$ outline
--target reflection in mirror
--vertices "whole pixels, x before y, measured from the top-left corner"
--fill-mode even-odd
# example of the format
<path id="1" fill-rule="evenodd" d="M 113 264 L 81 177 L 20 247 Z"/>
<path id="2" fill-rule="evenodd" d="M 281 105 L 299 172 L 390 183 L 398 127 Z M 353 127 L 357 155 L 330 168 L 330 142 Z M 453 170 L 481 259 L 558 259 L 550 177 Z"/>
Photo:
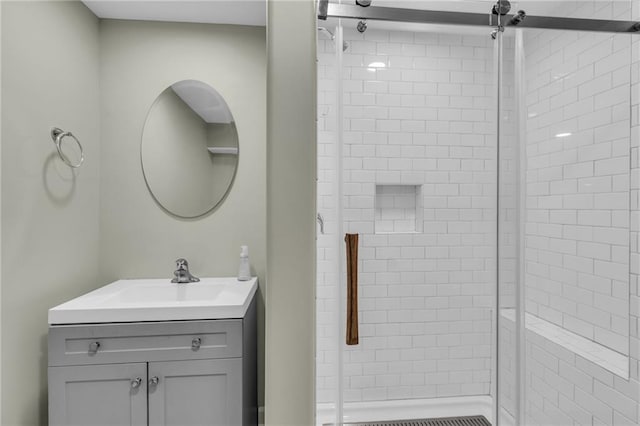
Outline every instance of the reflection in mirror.
<path id="1" fill-rule="evenodd" d="M 204 83 L 193 80 L 182 80 L 165 89 L 157 98 L 151 107 L 144 127 L 141 145 L 142 168 L 147 185 L 155 200 L 168 212 L 179 217 L 192 218 L 204 215 L 216 207 L 225 197 L 232 185 L 236 172 L 239 152 L 237 131 L 233 117 L 225 101 L 216 90 Z"/>

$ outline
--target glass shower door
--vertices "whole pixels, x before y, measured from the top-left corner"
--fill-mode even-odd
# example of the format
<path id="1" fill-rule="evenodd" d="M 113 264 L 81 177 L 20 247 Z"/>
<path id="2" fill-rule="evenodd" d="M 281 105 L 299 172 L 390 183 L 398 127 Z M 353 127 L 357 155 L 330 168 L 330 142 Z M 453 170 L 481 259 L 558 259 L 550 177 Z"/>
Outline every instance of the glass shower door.
<path id="1" fill-rule="evenodd" d="M 500 275 L 499 396 L 506 421 L 515 412 L 514 420 L 527 425 L 607 424 L 637 425 L 640 384 L 633 368 L 637 360 L 636 317 L 632 306 L 637 279 L 633 261 L 637 248 L 633 217 L 637 214 L 638 165 L 633 130 L 637 126 L 638 36 L 623 32 L 598 32 L 604 21 L 580 21 L 586 31 L 523 28 L 504 32 L 503 41 L 502 104 L 500 142 Z M 640 6 L 639 2 L 621 1 L 543 3 L 517 2 L 531 13 L 556 17 L 607 20 L 609 28 L 631 26 L 632 5 Z"/>
<path id="2" fill-rule="evenodd" d="M 318 225 L 317 229 L 316 322 L 316 409 L 317 424 L 340 424 L 342 416 L 342 388 L 338 380 L 342 375 L 341 348 L 343 323 L 341 309 L 341 247 L 338 237 L 340 218 L 339 200 L 340 184 L 338 142 L 340 137 L 338 129 L 338 117 L 342 108 L 338 88 L 341 69 L 341 51 L 336 51 L 336 36 L 340 36 L 335 25 L 326 25 L 318 28 L 318 152 L 317 217 Z"/>
<path id="3" fill-rule="evenodd" d="M 321 31 L 330 56 L 320 56 L 321 64 L 341 64 L 338 82 L 322 79 L 319 83 L 320 114 L 333 111 L 330 98 L 336 99 L 334 125 L 323 120 L 319 164 L 319 202 L 332 257 L 341 270 L 331 269 L 331 298 L 340 297 L 338 313 L 319 306 L 319 318 L 337 320 L 340 347 L 330 371 L 341 378 L 336 389 L 319 389 L 319 395 L 337 395 L 336 421 L 385 420 L 483 414 L 490 419 L 495 388 L 496 288 L 497 147 L 496 120 L 496 43 L 484 28 L 423 25 L 406 30 L 404 25 L 369 21 L 364 33 L 358 32 L 358 21 L 343 20 L 344 41 L 339 27 Z M 343 234 L 359 233 L 359 345 L 345 345 L 346 276 Z"/>
<path id="4" fill-rule="evenodd" d="M 632 42 L 638 35 L 568 31 L 525 29 L 521 31 L 524 50 L 522 61 L 523 99 L 525 110 L 522 146 L 525 151 L 522 171 L 524 251 L 523 255 L 524 272 L 521 276 L 524 298 L 525 333 L 523 386 L 524 398 L 522 410 L 527 425 L 561 425 L 573 423 L 638 424 L 637 397 L 640 387 L 636 377 L 630 376 L 630 357 L 637 356 L 637 348 L 631 347 L 630 325 L 638 323 L 630 309 L 632 282 L 637 278 L 630 262 L 633 257 L 630 235 L 633 229 L 631 202 L 637 198 L 633 191 L 639 184 L 632 179 L 633 143 L 631 132 L 632 95 L 632 78 L 637 79 L 637 69 L 632 73 Z"/>

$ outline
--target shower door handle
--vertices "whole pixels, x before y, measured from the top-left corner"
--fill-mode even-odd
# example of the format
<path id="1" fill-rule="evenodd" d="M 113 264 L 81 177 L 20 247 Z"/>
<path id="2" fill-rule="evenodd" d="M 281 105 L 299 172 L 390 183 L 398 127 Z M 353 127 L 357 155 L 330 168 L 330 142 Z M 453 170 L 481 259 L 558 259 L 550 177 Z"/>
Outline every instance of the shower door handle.
<path id="1" fill-rule="evenodd" d="M 345 234 L 347 270 L 347 280 L 346 333 L 346 345 L 357 345 L 359 341 L 358 310 L 358 248 L 359 234 Z"/>

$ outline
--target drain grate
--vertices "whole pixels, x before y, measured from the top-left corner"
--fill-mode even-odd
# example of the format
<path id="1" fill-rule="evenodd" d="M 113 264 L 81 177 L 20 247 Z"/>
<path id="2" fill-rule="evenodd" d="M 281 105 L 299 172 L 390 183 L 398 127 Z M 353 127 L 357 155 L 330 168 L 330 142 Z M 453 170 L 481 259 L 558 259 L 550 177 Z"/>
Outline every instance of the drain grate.
<path id="1" fill-rule="evenodd" d="M 484 416 L 469 416 L 467 417 L 435 418 L 431 419 L 404 420 L 396 421 L 372 422 L 352 423 L 346 423 L 342 426 L 492 426 Z"/>

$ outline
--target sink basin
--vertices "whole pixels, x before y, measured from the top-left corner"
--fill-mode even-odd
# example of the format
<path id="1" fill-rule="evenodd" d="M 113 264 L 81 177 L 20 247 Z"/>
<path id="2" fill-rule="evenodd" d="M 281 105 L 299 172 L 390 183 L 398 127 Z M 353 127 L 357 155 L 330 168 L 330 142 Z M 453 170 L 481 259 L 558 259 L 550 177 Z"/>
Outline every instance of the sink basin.
<path id="1" fill-rule="evenodd" d="M 239 281 L 235 278 L 201 278 L 200 282 L 184 284 L 171 283 L 169 279 L 137 279 L 117 281 L 50 309 L 48 317 L 49 324 L 63 324 L 158 321 L 239 318 L 243 317 L 257 288 L 257 277 L 246 281 Z"/>

